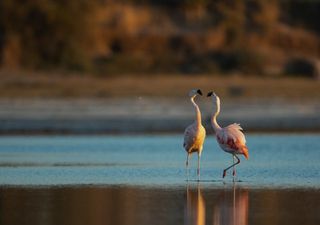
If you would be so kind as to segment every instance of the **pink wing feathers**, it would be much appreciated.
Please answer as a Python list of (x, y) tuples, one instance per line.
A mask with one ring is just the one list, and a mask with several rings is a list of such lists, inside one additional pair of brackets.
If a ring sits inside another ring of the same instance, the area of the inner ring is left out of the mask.
[(217, 135), (217, 140), (221, 147), (226, 151), (231, 153), (233, 152), (237, 154), (244, 154), (245, 157), (248, 158), (248, 150), (245, 144), (246, 140), (244, 135), (241, 130), (243, 130), (239, 124), (235, 123), (223, 128), (217, 132), (216, 137)]

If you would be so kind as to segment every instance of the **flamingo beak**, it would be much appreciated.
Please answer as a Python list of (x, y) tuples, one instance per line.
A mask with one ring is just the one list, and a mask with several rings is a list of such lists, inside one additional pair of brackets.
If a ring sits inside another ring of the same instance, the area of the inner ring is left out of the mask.
[(200, 89), (199, 90), (198, 88), (197, 93), (202, 96), (203, 95)]
[(207, 96), (208, 97), (212, 96), (213, 92), (212, 91), (208, 93)]

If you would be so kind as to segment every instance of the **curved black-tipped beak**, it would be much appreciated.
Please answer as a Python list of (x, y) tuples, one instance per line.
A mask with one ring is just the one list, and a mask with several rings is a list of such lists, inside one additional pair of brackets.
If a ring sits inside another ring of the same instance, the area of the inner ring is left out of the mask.
[(213, 91), (212, 91), (208, 93), (207, 96), (208, 97), (212, 96), (213, 95)]
[(197, 93), (202, 96), (203, 95), (200, 89), (199, 90), (198, 88)]

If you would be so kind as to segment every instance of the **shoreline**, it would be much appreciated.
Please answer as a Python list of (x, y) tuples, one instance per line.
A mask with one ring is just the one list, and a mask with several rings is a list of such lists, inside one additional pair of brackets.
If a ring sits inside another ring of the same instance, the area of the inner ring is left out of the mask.
[[(9, 101), (0, 99), (0, 134), (111, 134), (180, 133), (184, 131), (185, 127), (192, 123), (194, 119), (194, 111), (188, 100), (184, 98), (178, 98), (174, 99), (166, 98), (149, 97), (127, 98), (116, 99), (76, 99), (72, 100), (46, 99), (18, 99)], [(251, 100), (247, 101), (227, 101), (222, 103), (221, 110), (218, 120), (221, 126), (226, 126), (233, 123), (240, 123), (245, 132), (320, 132), (320, 105), (317, 101), (303, 102), (293, 102), (266, 100)], [(210, 117), (212, 109), (210, 102), (203, 98), (199, 98), (198, 102), (202, 112), (202, 121), (207, 130), (207, 133), (211, 133)]]
[(93, 184), (19, 184), (0, 184), (0, 190), (10, 189), (33, 190), (41, 190), (52, 189), (56, 190), (63, 189), (67, 189), (71, 190), (76, 189), (117, 189), (130, 188), (140, 190), (182, 190), (187, 187), (192, 188), (196, 188), (200, 185), (202, 190), (230, 190), (234, 188), (246, 189), (254, 191), (267, 190), (287, 191), (291, 190), (293, 191), (297, 190), (314, 191), (320, 191), (320, 186), (288, 185), (286, 186), (282, 185), (249, 185), (245, 183), (236, 181), (234, 185), (232, 181), (226, 182), (221, 181), (221, 183), (204, 181), (205, 182), (197, 182), (195, 181), (190, 184), (186, 182), (185, 184), (170, 184), (166, 185), (148, 184), (99, 184), (101, 183)]

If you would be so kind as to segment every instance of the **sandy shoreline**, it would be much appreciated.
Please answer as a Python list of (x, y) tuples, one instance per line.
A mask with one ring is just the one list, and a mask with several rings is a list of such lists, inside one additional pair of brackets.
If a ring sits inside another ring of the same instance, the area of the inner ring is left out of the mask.
[[(194, 117), (194, 111), (188, 99), (182, 98), (173, 99), (157, 97), (128, 97), (124, 98), (100, 99), (17, 99), (14, 100), (6, 99), (0, 99), (0, 133), (70, 133), (138, 133), (161, 132), (179, 132), (183, 131), (185, 127), (193, 121)], [(219, 119), (219, 123), (224, 126), (234, 122), (239, 122), (246, 131), (320, 131), (320, 103), (314, 101), (308, 102), (292, 102), (268, 99), (258, 100), (252, 99), (248, 101), (239, 100), (235, 101), (223, 102)], [(210, 115), (212, 110), (212, 106), (210, 102), (203, 98), (198, 100), (201, 109), (204, 123), (210, 133)]]

